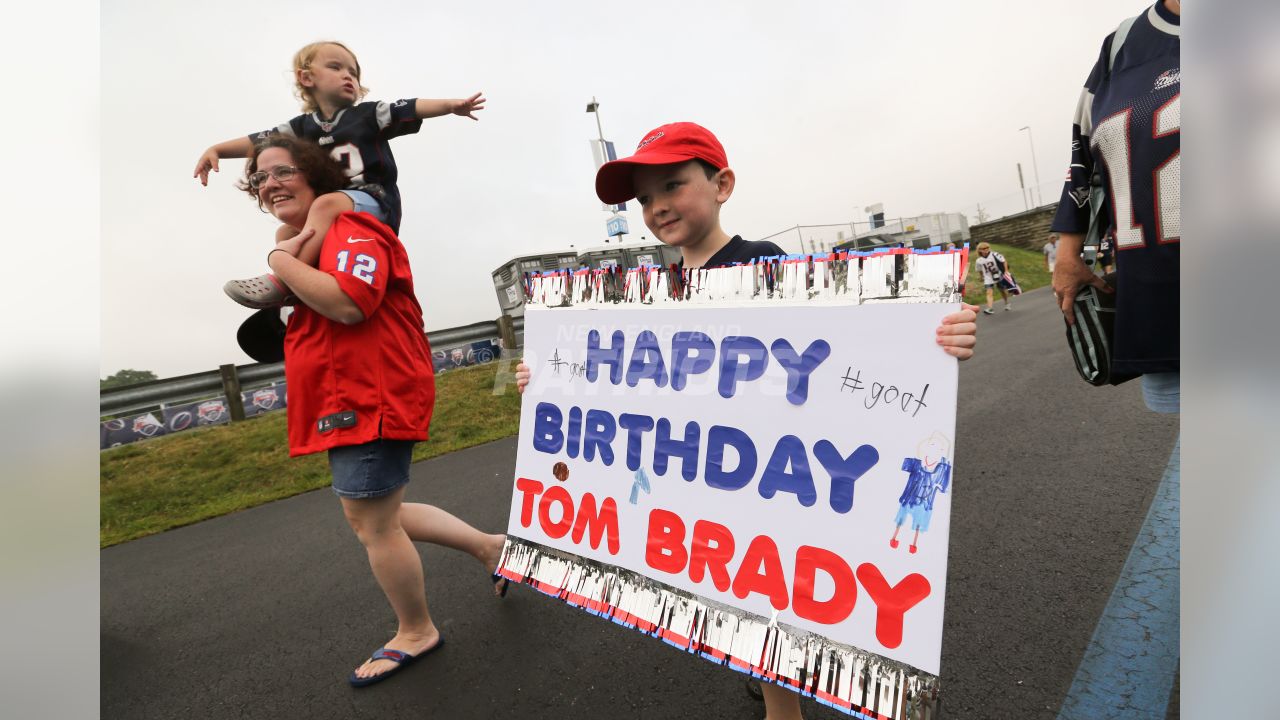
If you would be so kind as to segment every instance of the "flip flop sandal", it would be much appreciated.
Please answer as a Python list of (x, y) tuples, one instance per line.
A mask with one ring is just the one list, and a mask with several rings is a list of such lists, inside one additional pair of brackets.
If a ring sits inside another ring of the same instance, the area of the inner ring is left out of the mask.
[(395, 674), (417, 660), (439, 649), (445, 643), (442, 636), (435, 645), (415, 655), (385, 648), (380, 648), (371, 655), (369, 661), (382, 660), (390, 660), (396, 663), (392, 668), (380, 674), (362, 678), (358, 677), (353, 670), (349, 678), (350, 684), (354, 687), (365, 687), (379, 682)]
[(278, 308), (288, 304), (294, 297), (282, 282), (272, 274), (266, 274), (255, 278), (240, 280), (231, 280), (224, 284), (224, 292), (232, 299), (241, 305), (255, 309), (265, 309)]

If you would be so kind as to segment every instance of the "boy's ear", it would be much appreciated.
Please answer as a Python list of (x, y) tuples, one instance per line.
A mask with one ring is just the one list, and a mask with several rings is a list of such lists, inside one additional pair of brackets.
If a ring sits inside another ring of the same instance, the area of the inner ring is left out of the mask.
[(308, 69), (300, 69), (295, 71), (297, 82), (304, 87), (310, 87), (315, 83)]
[(732, 194), (736, 181), (736, 176), (731, 168), (724, 168), (718, 174), (716, 179), (717, 185), (717, 201), (722, 204), (727, 201)]

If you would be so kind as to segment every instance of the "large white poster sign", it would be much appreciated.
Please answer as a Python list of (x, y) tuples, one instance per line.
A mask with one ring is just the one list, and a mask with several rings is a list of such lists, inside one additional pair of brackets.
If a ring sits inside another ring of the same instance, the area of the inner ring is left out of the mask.
[(628, 305), (527, 309), (524, 358), (533, 376), (524, 396), (507, 544), (500, 573), (710, 659), (795, 689), (852, 714), (868, 717), (920, 716), (921, 697), (936, 693), (943, 621), (956, 398), (957, 362), (935, 343), (935, 329), (954, 303), (916, 302), (895, 304), (811, 304), (762, 306)]

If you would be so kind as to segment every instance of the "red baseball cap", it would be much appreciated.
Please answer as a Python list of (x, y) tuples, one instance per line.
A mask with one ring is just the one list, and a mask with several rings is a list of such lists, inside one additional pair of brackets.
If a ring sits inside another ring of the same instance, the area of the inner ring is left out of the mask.
[(680, 122), (663, 125), (650, 131), (638, 145), (632, 156), (608, 162), (599, 168), (596, 179), (596, 192), (601, 201), (607, 204), (618, 204), (634, 198), (635, 194), (632, 181), (632, 172), (635, 165), (663, 165), (680, 163), (697, 159), (706, 161), (718, 170), (728, 166), (725, 150), (716, 137), (708, 130), (694, 123)]

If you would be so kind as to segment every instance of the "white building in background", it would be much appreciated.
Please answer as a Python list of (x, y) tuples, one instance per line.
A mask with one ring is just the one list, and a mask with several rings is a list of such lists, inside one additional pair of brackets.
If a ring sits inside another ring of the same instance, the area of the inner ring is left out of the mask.
[(911, 247), (924, 248), (943, 245), (948, 242), (963, 243), (970, 239), (968, 219), (963, 213), (934, 213), (907, 218), (886, 218), (883, 225), (858, 233), (852, 238), (843, 238), (837, 245), (837, 249), (864, 249), (878, 246), (900, 244)]

